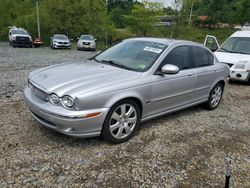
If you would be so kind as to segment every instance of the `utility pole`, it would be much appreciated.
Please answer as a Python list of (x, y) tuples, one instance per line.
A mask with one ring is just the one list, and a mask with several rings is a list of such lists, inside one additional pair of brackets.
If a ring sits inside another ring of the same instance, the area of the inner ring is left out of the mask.
[(192, 16), (193, 10), (194, 2), (193, 0), (191, 7), (189, 19), (188, 26), (190, 27), (191, 26)]
[(36, 8), (37, 20), (37, 24), (38, 36), (39, 40), (41, 38), (40, 31), (40, 26), (39, 13), (39, 5), (38, 0), (36, 0)]

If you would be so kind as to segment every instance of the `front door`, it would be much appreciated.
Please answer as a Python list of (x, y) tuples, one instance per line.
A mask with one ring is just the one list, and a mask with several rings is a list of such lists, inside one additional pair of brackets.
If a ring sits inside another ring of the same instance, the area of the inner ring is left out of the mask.
[(151, 107), (151, 112), (147, 115), (152, 115), (165, 112), (170, 111), (189, 104), (194, 101), (193, 95), (193, 91), (195, 86), (196, 76), (190, 64), (190, 46), (180, 46), (173, 49), (166, 57), (163, 61), (158, 69), (159, 70), (166, 64), (170, 64), (175, 65), (181, 69), (179, 73), (172, 75), (170, 74), (154, 75), (154, 82), (152, 85), (152, 96), (150, 105)]

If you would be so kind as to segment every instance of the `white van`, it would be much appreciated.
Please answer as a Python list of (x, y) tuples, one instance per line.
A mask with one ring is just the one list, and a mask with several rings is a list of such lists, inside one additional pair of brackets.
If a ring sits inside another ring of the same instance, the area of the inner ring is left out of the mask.
[(230, 79), (233, 80), (237, 80), (247, 82), (250, 84), (250, 30), (241, 30), (243, 31), (238, 31), (233, 34), (232, 34), (220, 47), (217, 40), (215, 36), (207, 35), (205, 41), (204, 40), (204, 45), (214, 52), (215, 55), (218, 59), (221, 62), (229, 65), (230, 69)]

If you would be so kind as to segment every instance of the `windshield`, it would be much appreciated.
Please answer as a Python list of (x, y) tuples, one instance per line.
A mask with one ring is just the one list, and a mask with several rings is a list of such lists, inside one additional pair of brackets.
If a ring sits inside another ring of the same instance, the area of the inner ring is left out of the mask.
[(64, 40), (68, 40), (68, 37), (64, 35), (54, 35), (54, 39)]
[(28, 35), (28, 32), (25, 30), (12, 30), (11, 33), (13, 34), (17, 34)]
[(83, 40), (94, 40), (94, 37), (91, 35), (81, 35), (80, 39)]
[(125, 67), (128, 69), (138, 71), (145, 71), (149, 69), (164, 50), (167, 46), (163, 44), (154, 42), (142, 41), (130, 40), (126, 40), (108, 49), (95, 57), (95, 60), (101, 62), (112, 62), (112, 65), (116, 64), (119, 65), (124, 68)]
[(218, 51), (223, 52), (233, 53), (250, 54), (250, 37), (230, 37), (220, 48)]

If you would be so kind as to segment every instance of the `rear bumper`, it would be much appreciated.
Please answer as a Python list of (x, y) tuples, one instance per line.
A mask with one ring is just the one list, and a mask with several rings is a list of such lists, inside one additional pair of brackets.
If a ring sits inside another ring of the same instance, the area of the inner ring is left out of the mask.
[[(33, 116), (39, 123), (46, 127), (54, 130), (63, 134), (76, 137), (92, 137), (101, 135), (102, 126), (107, 114), (109, 109), (107, 108), (96, 109), (81, 111), (76, 111), (68, 110), (60, 106), (53, 105), (48, 102), (44, 101), (33, 95), (32, 91), (28, 86), (24, 90), (24, 97), (25, 101)], [(96, 113), (101, 111), (101, 115), (91, 118), (84, 118), (85, 115), (91, 113)]]

